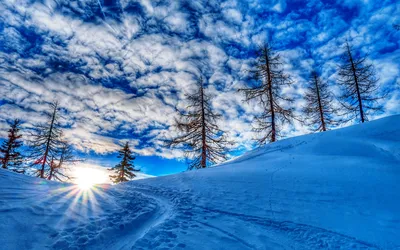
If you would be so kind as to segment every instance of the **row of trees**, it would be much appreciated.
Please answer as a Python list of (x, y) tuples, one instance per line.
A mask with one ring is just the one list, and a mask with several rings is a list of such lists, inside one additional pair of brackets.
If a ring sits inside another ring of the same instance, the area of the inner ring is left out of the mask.
[(29, 132), (30, 138), (28, 141), (26, 150), (28, 154), (24, 155), (20, 152), (23, 145), (21, 130), (21, 124), (20, 120), (14, 120), (9, 130), (7, 140), (5, 140), (0, 148), (2, 168), (12, 170), (16, 172), (23, 173), (32, 174), (38, 177), (50, 180), (66, 181), (71, 178), (65, 174), (68, 164), (72, 163), (77, 161), (74, 156), (72, 148), (63, 135), (61, 126), (59, 122), (59, 113), (58, 102), (54, 102), (50, 104), (50, 111), (45, 113), (46, 118), (44, 123), (35, 124), (33, 129)]
[[(257, 51), (257, 60), (253, 69), (249, 71), (249, 76), (256, 80), (255, 84), (238, 90), (244, 94), (244, 101), (250, 102), (254, 100), (262, 109), (262, 113), (254, 119), (253, 130), (258, 136), (257, 141), (261, 144), (276, 141), (281, 135), (282, 127), (296, 119), (310, 126), (313, 131), (325, 131), (343, 122), (357, 117), (363, 124), (368, 118), (369, 113), (381, 110), (380, 106), (376, 105), (379, 98), (377, 94), (379, 88), (373, 66), (367, 63), (366, 57), (357, 56), (347, 41), (342, 58), (343, 62), (338, 71), (338, 83), (342, 88), (342, 94), (339, 98), (340, 107), (334, 107), (334, 96), (330, 91), (327, 82), (322, 79), (317, 71), (310, 72), (310, 78), (304, 98), (307, 106), (303, 109), (306, 119), (300, 119), (294, 115), (293, 99), (283, 93), (282, 88), (293, 84), (291, 77), (283, 71), (280, 55), (276, 53), (270, 45), (266, 44)], [(192, 160), (188, 169), (197, 169), (204, 168), (227, 159), (226, 154), (232, 142), (228, 140), (225, 132), (216, 125), (221, 116), (212, 109), (211, 97), (208, 93), (201, 76), (197, 82), (197, 90), (186, 97), (189, 104), (184, 112), (179, 112), (179, 118), (174, 121), (181, 135), (167, 142), (167, 146), (178, 147), (185, 151), (188, 157)], [(76, 162), (70, 145), (63, 136), (62, 127), (59, 122), (59, 111), (58, 102), (53, 102), (46, 114), (47, 118), (44, 123), (36, 124), (30, 135), (28, 163), (28, 169), (33, 170), (37, 177), (62, 181), (70, 179), (65, 173), (65, 169), (69, 163)], [(18, 150), (22, 145), (20, 130), (20, 121), (15, 120), (10, 128), (8, 138), (0, 148), (2, 167), (11, 169), (18, 172), (27, 172), (27, 167), (21, 168), (23, 160), (22, 155)], [(124, 182), (136, 177), (135, 172), (140, 171), (133, 166), (134, 158), (127, 142), (119, 152), (120, 163), (109, 170), (113, 173), (109, 176), (114, 183)], [(344, 116), (348, 119), (337, 119), (338, 115)]]
[[(282, 88), (293, 84), (291, 77), (283, 71), (280, 55), (276, 53), (270, 45), (266, 44), (257, 51), (257, 61), (253, 69), (249, 71), (251, 77), (256, 80), (256, 84), (239, 90), (244, 93), (245, 101), (249, 102), (255, 100), (262, 109), (262, 113), (254, 119), (253, 130), (258, 136), (257, 141), (261, 144), (269, 142), (275, 142), (281, 134), (282, 128), (285, 124), (290, 123), (295, 119), (300, 121), (311, 127), (313, 131), (325, 131), (344, 122), (357, 118), (363, 123), (368, 119), (368, 115), (372, 112), (382, 110), (381, 106), (377, 105), (377, 100), (381, 98), (378, 94), (379, 87), (373, 66), (367, 62), (366, 57), (359, 56), (353, 50), (350, 44), (345, 42), (345, 51), (342, 57), (342, 63), (338, 71), (338, 79), (337, 83), (342, 89), (342, 94), (338, 99), (340, 106), (334, 107), (334, 97), (326, 81), (322, 80), (317, 71), (310, 72), (310, 80), (304, 97), (306, 104), (303, 110), (305, 118), (301, 119), (294, 116), (293, 99), (283, 93)], [(180, 119), (176, 120), (175, 124), (182, 135), (169, 141), (168, 145), (183, 148), (193, 160), (188, 169), (203, 168), (226, 159), (227, 146), (231, 143), (226, 138), (225, 132), (217, 126), (217, 120), (221, 116), (213, 111), (201, 77), (197, 82), (198, 91), (186, 97), (189, 104), (185, 112), (179, 112)]]
[[(67, 141), (63, 135), (62, 128), (59, 121), (59, 105), (57, 101), (50, 104), (50, 110), (45, 113), (46, 119), (45, 123), (36, 124), (32, 132), (30, 132), (30, 138), (27, 144), (29, 154), (24, 156), (21, 152), (23, 144), (21, 130), (21, 121), (16, 119), (12, 123), (8, 132), (8, 138), (3, 143), (0, 148), (0, 158), (2, 168), (11, 170), (20, 173), (32, 174), (38, 177), (50, 180), (67, 181), (71, 179), (67, 169), (70, 164), (78, 161), (74, 156), (72, 147)], [(141, 170), (134, 169), (133, 162), (134, 158), (127, 142), (119, 152), (118, 158), (121, 158), (121, 162), (109, 170), (114, 173), (110, 178), (114, 183), (125, 182), (137, 176), (133, 173)]]

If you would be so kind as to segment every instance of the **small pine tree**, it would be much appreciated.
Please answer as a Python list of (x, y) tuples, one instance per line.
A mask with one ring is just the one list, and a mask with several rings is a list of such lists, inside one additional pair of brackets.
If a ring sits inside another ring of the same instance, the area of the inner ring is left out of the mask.
[(382, 111), (382, 107), (377, 105), (377, 101), (383, 97), (377, 95), (379, 87), (373, 65), (366, 62), (367, 58), (365, 57), (357, 57), (348, 42), (345, 43), (345, 52), (342, 58), (344, 62), (341, 66), (338, 73), (339, 77), (338, 82), (343, 89), (343, 93), (341, 97), (341, 103), (350, 119), (352, 119), (358, 116), (363, 124), (368, 118), (368, 114), (377, 111)]
[(320, 79), (317, 72), (313, 71), (311, 74), (309, 85), (306, 90), (305, 97), (306, 105), (303, 110), (306, 116), (304, 122), (306, 125), (312, 127), (313, 132), (322, 131), (326, 131), (329, 127), (338, 125), (338, 121), (333, 118), (337, 111), (333, 106), (333, 96), (328, 88), (328, 84)]
[(201, 76), (197, 82), (198, 88), (196, 92), (187, 96), (189, 103), (186, 113), (179, 113), (180, 119), (175, 121), (175, 125), (182, 134), (182, 135), (168, 142), (168, 146), (179, 146), (186, 151), (190, 158), (195, 158), (190, 164), (188, 170), (204, 168), (210, 165), (220, 162), (227, 159), (225, 154), (228, 150), (227, 145), (231, 143), (226, 139), (225, 132), (218, 127), (217, 120), (222, 116), (215, 113), (212, 109), (210, 98), (205, 92)]
[(289, 123), (294, 119), (293, 108), (284, 108), (283, 101), (289, 104), (293, 103), (293, 99), (283, 95), (281, 89), (285, 86), (289, 86), (293, 83), (289, 75), (283, 73), (281, 60), (279, 54), (276, 54), (270, 45), (266, 44), (257, 51), (257, 63), (254, 70), (250, 70), (250, 72), (255, 79), (258, 80), (258, 85), (238, 90), (245, 93), (245, 101), (257, 100), (263, 109), (263, 113), (255, 119), (257, 125), (253, 129), (253, 131), (262, 136), (256, 140), (261, 144), (268, 142), (266, 141), (272, 142), (276, 141), (284, 124)]
[(42, 178), (48, 178), (49, 174), (50, 174), (52, 161), (56, 160), (62, 146), (61, 139), (62, 133), (61, 126), (58, 121), (59, 117), (58, 113), (59, 111), (58, 106), (58, 102), (52, 102), (50, 106), (51, 111), (45, 113), (47, 117), (47, 121), (43, 123), (36, 125), (34, 131), (31, 135), (30, 145), (31, 149), (31, 153), (30, 157), (33, 162), (32, 166), (37, 167), (36, 176)]
[(141, 170), (135, 168), (133, 164), (133, 160), (135, 160), (135, 156), (132, 156), (132, 151), (130, 150), (128, 142), (124, 145), (124, 146), (119, 152), (118, 158), (122, 158), (121, 162), (114, 167), (108, 170), (113, 172), (116, 174), (108, 176), (110, 177), (110, 178), (115, 184), (128, 181), (136, 177), (137, 176), (133, 173), (135, 172), (139, 172)]
[(22, 136), (23, 135), (19, 134), (21, 122), (16, 118), (11, 125), (11, 127), (9, 130), (8, 139), (4, 141), (0, 149), (0, 153), (3, 155), (0, 157), (2, 168), (6, 169), (10, 169), (17, 172), (22, 172), (21, 167), (23, 161), (21, 153), (20, 154), (19, 149), (23, 144), (21, 140)]

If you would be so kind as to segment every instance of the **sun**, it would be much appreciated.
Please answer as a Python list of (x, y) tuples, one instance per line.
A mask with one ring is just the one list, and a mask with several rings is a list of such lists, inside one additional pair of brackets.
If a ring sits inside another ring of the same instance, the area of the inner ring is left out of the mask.
[(93, 187), (96, 183), (92, 182), (92, 180), (84, 178), (78, 178), (77, 182), (77, 186), (78, 185), (80, 189), (85, 190), (87, 190)]
[(107, 181), (107, 175), (105, 172), (98, 169), (88, 168), (81, 167), (80, 169), (79, 167), (75, 169), (75, 182), (81, 190), (86, 190), (91, 189), (94, 185), (99, 184), (106, 183)]

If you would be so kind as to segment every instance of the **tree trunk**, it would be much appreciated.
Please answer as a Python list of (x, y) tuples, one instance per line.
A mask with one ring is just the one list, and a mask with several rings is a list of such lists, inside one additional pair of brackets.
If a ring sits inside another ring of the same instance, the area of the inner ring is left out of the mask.
[(3, 169), (7, 169), (8, 162), (9, 160), (9, 155), (7, 151), (3, 159), (2, 160), (2, 167)]
[(200, 89), (201, 93), (201, 103), (202, 121), (202, 147), (201, 162), (201, 166), (202, 168), (206, 168), (206, 163), (207, 155), (206, 150), (207, 152), (206, 138), (206, 134), (205, 117), (204, 98), (203, 82), (200, 83), (202, 84)]
[(2, 163), (2, 167), (3, 169), (7, 169), (8, 162), (10, 157), (9, 153), (11, 149), (11, 142), (8, 146), (7, 151), (4, 156)]
[(47, 179), (50, 180), (52, 179), (53, 173), (53, 168), (51, 168), (49, 176)]
[(271, 114), (271, 142), (275, 142), (276, 140), (276, 132), (275, 115), (274, 104), (273, 100), (272, 85), (272, 79), (270, 70), (269, 59), (268, 51), (266, 50), (263, 52), (265, 53), (265, 57), (267, 69), (268, 92), (269, 98), (269, 102)]
[(318, 83), (318, 79), (316, 74), (314, 74), (315, 86), (316, 86), (318, 102), (319, 107), (320, 117), (322, 128), (323, 131), (326, 131), (326, 126), (324, 117), (323, 110), (321, 102), (320, 93)]
[(355, 68), (352, 56), (349, 45), (347, 43), (347, 47), (349, 59), (351, 63), (353, 74), (354, 79), (356, 87), (357, 96), (359, 104), (359, 110), (362, 124), (365, 121), (364, 116), (363, 107), (360, 93), (359, 89), (359, 85), (358, 80), (356, 73), (356, 68)]
[(40, 172), (40, 178), (44, 178), (44, 170), (48, 155), (49, 151), (50, 142), (51, 140), (51, 136), (53, 128), (55, 117), (57, 109), (57, 104), (55, 104), (55, 105), (52, 117), (51, 123), (47, 140), (45, 154), (44, 154), (42, 166)]

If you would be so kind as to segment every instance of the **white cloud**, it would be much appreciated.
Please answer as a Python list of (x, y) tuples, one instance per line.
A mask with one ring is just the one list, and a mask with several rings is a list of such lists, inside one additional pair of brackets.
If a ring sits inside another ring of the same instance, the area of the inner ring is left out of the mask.
[[(183, 100), (186, 94), (192, 91), (197, 76), (203, 75), (209, 82), (209, 91), (214, 95), (213, 107), (223, 115), (219, 125), (230, 132), (230, 138), (247, 148), (253, 146), (251, 127), (253, 116), (261, 111), (255, 102), (243, 103), (243, 95), (236, 90), (247, 84), (247, 71), (254, 60), (251, 49), (271, 38), (282, 57), (284, 70), (291, 75), (296, 82), (293, 87), (284, 89), (287, 94), (300, 98), (309, 72), (317, 65), (322, 69), (322, 78), (332, 83), (332, 92), (339, 93), (339, 88), (335, 85), (338, 57), (342, 52), (340, 46), (347, 37), (352, 37), (355, 48), (363, 52), (370, 52), (370, 59), (376, 66), (382, 84), (394, 92), (385, 106), (388, 114), (394, 114), (398, 108), (398, 96), (399, 43), (400, 33), (393, 30), (391, 25), (395, 20), (399, 7), (393, 4), (380, 8), (371, 8), (378, 4), (373, 1), (361, 7), (360, 12), (349, 21), (334, 6), (320, 3), (308, 3), (319, 13), (309, 20), (300, 15), (312, 11), (308, 6), (294, 8), (282, 0), (270, 1), (253, 0), (245, 2), (232, 0), (226, 1), (190, 1), (184, 6), (179, 1), (163, 2), (140, 0), (139, 4), (144, 12), (127, 10), (131, 7), (131, 1), (120, 1), (122, 14), (105, 12), (105, 16), (96, 16), (98, 6), (92, 7), (89, 3), (67, 1), (39, 3), (5, 1), (0, 8), (1, 14), (0, 20), (5, 26), (0, 41), (9, 51), (0, 50), (0, 92), (3, 100), (13, 104), (1, 104), (0, 109), (0, 136), (4, 136), (5, 121), (11, 117), (24, 119), (28, 127), (42, 120), (40, 113), (47, 108), (46, 103), (58, 99), (67, 117), (62, 123), (67, 125), (66, 134), (79, 150), (105, 153), (117, 150), (121, 141), (130, 140), (136, 153), (142, 155), (156, 155), (168, 158), (183, 158), (182, 152), (164, 147), (163, 140), (179, 133), (171, 126), (176, 115), (175, 108), (184, 109), (188, 103)], [(284, 132), (288, 135), (296, 135), (307, 131), (296, 121), (293, 126), (286, 127)], [(297, 100), (295, 106), (301, 106), (302, 102)], [(280, 15), (289, 8), (288, 14)], [(390, 35), (391, 42), (384, 40)], [(30, 37), (23, 33), (31, 31)]]

